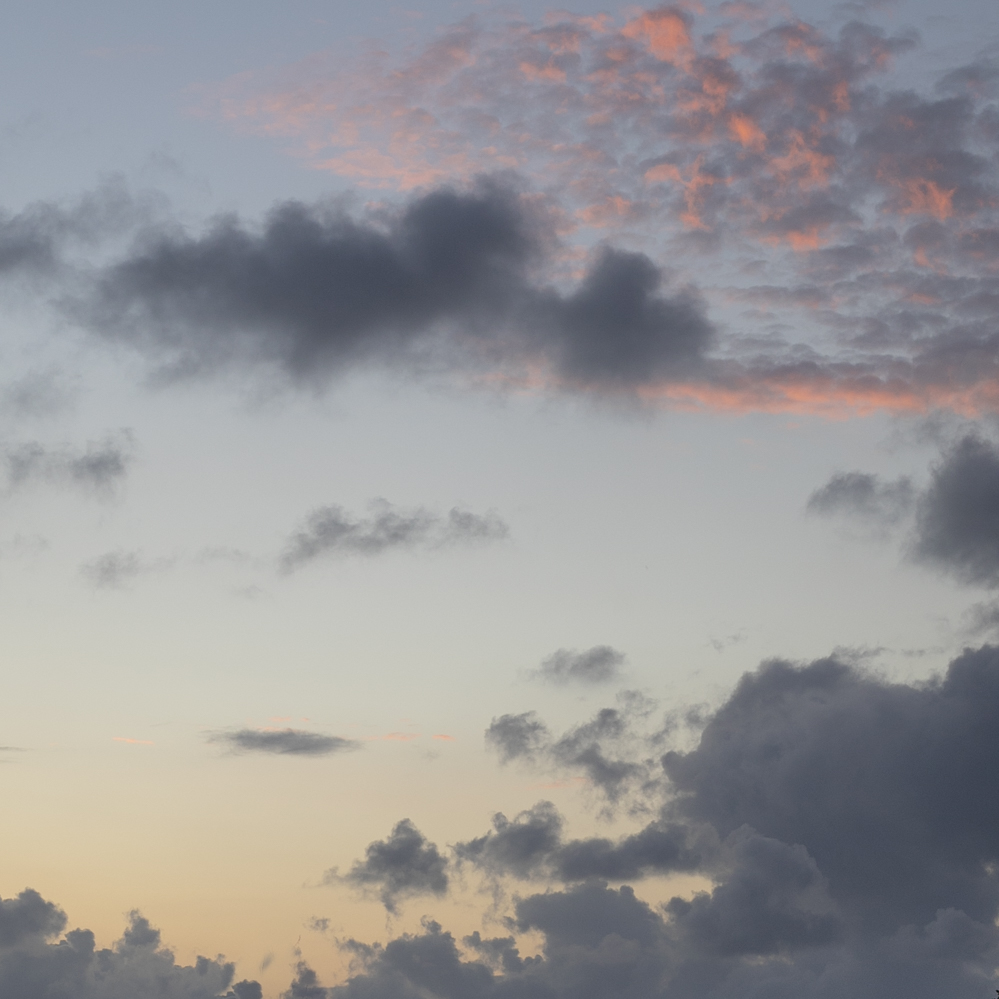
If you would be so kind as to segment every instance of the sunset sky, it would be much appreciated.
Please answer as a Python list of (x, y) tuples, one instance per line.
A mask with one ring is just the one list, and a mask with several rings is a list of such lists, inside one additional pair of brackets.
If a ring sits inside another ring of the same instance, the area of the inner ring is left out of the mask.
[(519, 7), (473, 2), (40, 2), (8, 11), (0, 66), (6, 97), (0, 121), (0, 603), (4, 695), (0, 699), (0, 996), (24, 999), (673, 999), (987, 998), (999, 981), (999, 626), (999, 7), (991, 0), (623, 6)]

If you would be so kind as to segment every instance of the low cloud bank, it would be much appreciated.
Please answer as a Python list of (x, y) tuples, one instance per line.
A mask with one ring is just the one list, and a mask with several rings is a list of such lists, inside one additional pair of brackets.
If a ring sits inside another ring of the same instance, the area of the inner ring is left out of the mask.
[[(887, 994), (972, 999), (991, 992), (999, 953), (999, 877), (999, 799), (994, 788), (999, 756), (993, 721), (999, 714), (999, 649), (985, 645), (955, 658), (944, 676), (916, 685), (894, 683), (834, 657), (803, 665), (775, 660), (744, 676), (726, 702), (706, 720), (696, 747), (659, 753), (657, 782), (665, 800), (656, 816), (637, 832), (620, 838), (567, 839), (561, 815), (544, 801), (511, 819), (498, 814), (489, 833), (453, 847), (448, 865), (471, 867), (491, 878), (547, 887), (514, 897), (506, 921), (510, 936), (458, 940), (430, 919), (420, 934), (405, 934), (382, 946), (346, 943), (361, 967), (345, 984), (324, 989), (304, 964), (288, 995), (342, 999), (390, 997), (656, 997), (680, 999), (742, 995), (875, 999)], [(535, 715), (497, 718), (488, 737), (510, 760), (531, 756), (542, 765), (556, 765), (551, 749), (560, 742)], [(673, 872), (696, 872), (712, 881), (711, 890), (652, 907), (623, 882)], [(593, 738), (634, 725), (634, 711), (579, 726)], [(538, 931), (544, 940), (539, 957), (522, 958), (516, 937)], [(407, 823), (405, 830), (445, 875), (440, 852)], [(433, 888), (410, 881), (414, 893), (443, 894), (443, 880)]]

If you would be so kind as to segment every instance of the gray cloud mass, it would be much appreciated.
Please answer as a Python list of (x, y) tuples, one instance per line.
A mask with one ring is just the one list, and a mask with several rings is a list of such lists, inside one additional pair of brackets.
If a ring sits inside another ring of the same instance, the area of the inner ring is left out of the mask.
[(29, 888), (13, 899), (0, 900), (0, 994), (11, 999), (144, 999), (155, 996), (166, 999), (263, 999), (259, 983), (245, 980), (233, 984), (235, 966), (221, 958), (198, 957), (192, 966), (177, 965), (173, 953), (161, 945), (160, 935), (139, 912), (132, 912), (122, 937), (110, 948), (96, 949), (94, 933), (85, 929), (73, 929), (57, 940), (68, 922), (63, 912)]
[[(473, 866), (489, 876), (563, 883), (562, 888), (514, 897), (507, 923), (514, 936), (500, 938), (465, 937), (466, 952), (435, 921), (378, 947), (347, 944), (362, 965), (345, 984), (324, 990), (314, 975), (306, 980), (322, 999), (549, 997), (699, 999), (736, 995), (871, 999), (899, 993), (919, 999), (971, 999), (991, 991), (999, 954), (999, 793), (999, 745), (992, 730), (999, 713), (999, 648), (984, 646), (955, 658), (943, 677), (913, 685), (891, 682), (856, 663), (827, 658), (803, 666), (773, 659), (743, 677), (727, 701), (706, 719), (696, 747), (661, 755), (659, 781), (667, 791), (659, 815), (636, 833), (618, 839), (565, 840), (563, 819), (548, 801), (509, 819), (497, 814), (488, 834), (454, 846), (454, 863)], [(629, 887), (607, 884), (670, 872), (700, 873), (712, 888), (652, 908)], [(558, 743), (534, 715), (497, 718), (497, 741), (519, 757)], [(609, 718), (601, 713), (578, 730), (619, 734), (637, 715)], [(538, 931), (544, 941), (538, 958), (521, 958), (516, 935)]]

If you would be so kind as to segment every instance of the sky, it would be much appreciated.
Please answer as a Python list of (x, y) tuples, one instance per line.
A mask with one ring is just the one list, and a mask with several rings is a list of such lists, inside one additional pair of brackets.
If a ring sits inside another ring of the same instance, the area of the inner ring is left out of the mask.
[(0, 46), (5, 100), (0, 116), (0, 786), (6, 806), (0, 869), (0, 994), (15, 999), (681, 999), (989, 996), (999, 985), (999, 544), (999, 10), (993, 2), (763, 3), (545, 7), (466, 2), (43, 2), (13, 5)]

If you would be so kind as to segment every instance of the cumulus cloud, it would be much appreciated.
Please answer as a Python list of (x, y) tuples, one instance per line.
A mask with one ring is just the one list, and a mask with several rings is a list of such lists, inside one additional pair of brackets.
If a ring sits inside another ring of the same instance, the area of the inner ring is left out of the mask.
[(374, 556), (392, 549), (422, 547), (441, 547), (505, 539), (510, 531), (506, 524), (494, 511), (481, 515), (453, 507), (445, 517), (424, 509), (402, 510), (382, 499), (372, 502), (370, 517), (360, 518), (352, 515), (339, 506), (320, 507), (308, 515), (304, 528), (290, 537), (280, 558), (280, 566), (285, 572), (289, 572), (321, 556), (351, 555)]
[(217, 732), (209, 736), (209, 742), (225, 745), (234, 753), (256, 752), (277, 755), (324, 756), (359, 749), (361, 744), (354, 740), (303, 730), (288, 728), (283, 730), (261, 729), (242, 729), (230, 732)]
[(376, 891), (387, 911), (395, 914), (402, 899), (422, 895), (444, 896), (448, 889), (447, 861), (435, 844), (426, 839), (409, 819), (399, 821), (386, 839), (373, 842), (366, 848), (364, 860), (356, 862), (346, 874), (340, 875), (335, 868), (327, 872), (324, 878), (326, 884), (341, 883), (360, 889)]
[[(977, 432), (970, 432), (947, 445), (930, 471), (929, 483), (918, 490), (907, 476), (887, 483), (874, 474), (855, 472), (838, 474), (809, 498), (808, 511), (823, 514), (845, 514), (882, 526), (893, 526), (914, 511), (914, 522), (907, 546), (908, 555), (914, 560), (947, 573), (963, 583), (995, 589), (999, 584), (999, 447)], [(988, 630), (988, 622), (979, 615), (972, 623), (972, 630)]]
[(104, 271), (92, 292), (76, 300), (75, 318), (105, 335), (139, 346), (175, 374), (194, 373), (231, 365), (270, 365), (297, 381), (316, 384), (363, 364), (502, 373), (520, 379), (530, 367), (543, 367), (556, 380), (575, 385), (626, 389), (696, 369), (714, 334), (697, 297), (688, 289), (662, 294), (663, 273), (644, 255), (606, 247), (599, 252), (577, 288), (566, 295), (533, 277), (549, 268), (553, 228), (542, 208), (495, 181), (481, 181), (468, 193), (445, 187), (419, 197), (380, 220), (354, 219), (335, 207), (286, 203), (275, 207), (260, 230), (230, 218), (219, 220), (200, 238), (169, 229), (147, 236), (128, 258)]
[(617, 678), (625, 658), (624, 654), (609, 646), (599, 645), (583, 651), (560, 649), (544, 660), (539, 668), (533, 675), (542, 680), (558, 685), (564, 685), (575, 682), (587, 684), (597, 684), (611, 681)]
[[(728, 699), (706, 719), (697, 745), (661, 755), (660, 780), (670, 789), (659, 816), (637, 833), (617, 840), (566, 840), (564, 819), (545, 801), (511, 820), (497, 814), (489, 834), (455, 846), (456, 858), (495, 877), (563, 881), (565, 886), (512, 897), (505, 937), (467, 936), (462, 946), (435, 921), (381, 945), (344, 942), (355, 963), (350, 979), (327, 989), (304, 964), (290, 993), (333, 999), (560, 996), (691, 999), (715, 995), (793, 995), (807, 999), (839, 994), (871, 999), (899, 990), (918, 999), (945, 994), (970, 999), (990, 989), (999, 952), (999, 878), (999, 802), (991, 787), (999, 758), (993, 727), (999, 704), (999, 649), (987, 645), (956, 657), (943, 676), (917, 684), (895, 683), (835, 657), (802, 665), (773, 660), (744, 676)], [(708, 889), (652, 907), (627, 884), (614, 889), (608, 883), (681, 870), (703, 875)], [(517, 940), (525, 933), (541, 934), (538, 956), (523, 958)]]
[(235, 966), (221, 958), (198, 957), (193, 966), (178, 965), (171, 951), (161, 946), (160, 933), (143, 917), (133, 910), (124, 934), (111, 948), (97, 949), (92, 931), (78, 928), (61, 935), (67, 923), (65, 913), (29, 888), (13, 899), (0, 900), (0, 994), (21, 999), (113, 999), (153, 995), (169, 999), (262, 999), (262, 991), (258, 982), (246, 980), (233, 984)]

